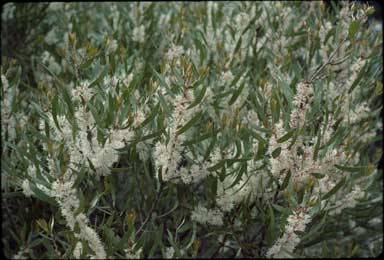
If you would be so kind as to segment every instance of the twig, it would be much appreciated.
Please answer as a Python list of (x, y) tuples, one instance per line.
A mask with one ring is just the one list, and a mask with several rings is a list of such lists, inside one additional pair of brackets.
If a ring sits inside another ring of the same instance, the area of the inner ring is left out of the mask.
[(148, 222), (149, 221), (156, 206), (160, 198), (164, 186), (162, 185), (161, 184), (160, 188), (159, 192), (158, 192), (155, 200), (146, 218), (140, 227), (135, 234), (136, 237), (141, 233), (145, 226)]
[(313, 73), (308, 82), (308, 83), (312, 83), (313, 81), (320, 72), (324, 70), (324, 68), (328, 65), (332, 65), (332, 60), (334, 56), (335, 56), (343, 45), (345, 43), (346, 39), (344, 39), (336, 49), (330, 56), (327, 61), (327, 62), (322, 65)]
[[(220, 244), (220, 245), (212, 256), (211, 258), (216, 258), (220, 251), (225, 245), (225, 243), (227, 239), (229, 234), (227, 233), (226, 232), (221, 243)], [(233, 223), (238, 212), (239, 212), (240, 208), (241, 205), (238, 205), (233, 216), (232, 215), (232, 219), (231, 219), (229, 224), (231, 225), (229, 226), (233, 226)]]

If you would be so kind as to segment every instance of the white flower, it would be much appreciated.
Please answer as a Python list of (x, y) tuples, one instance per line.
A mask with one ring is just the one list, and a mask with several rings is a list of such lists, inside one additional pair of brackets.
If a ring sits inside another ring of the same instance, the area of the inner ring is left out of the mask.
[(79, 240), (79, 243), (78, 241), (74, 249), (73, 254), (76, 259), (80, 259), (83, 249), (82, 244)]
[(143, 43), (145, 40), (145, 29), (144, 25), (140, 25), (142, 26), (136, 27), (134, 29), (132, 35), (132, 40), (136, 42)]
[(266, 255), (267, 258), (283, 258), (287, 257), (282, 250), (283, 248), (291, 253), (299, 243), (300, 239), (298, 235), (293, 232), (298, 231), (304, 232), (307, 224), (311, 221), (310, 216), (306, 213), (308, 208), (298, 208), (294, 210), (293, 214), (288, 217), (287, 222), (284, 233), (275, 243), (268, 251)]
[(248, 13), (242, 12), (243, 13), (239, 13), (236, 18), (236, 23), (241, 29), (241, 30), (245, 29), (245, 28), (248, 24), (250, 20), (250, 17)]
[(28, 252), (28, 249), (23, 247), (23, 245), (19, 250), (17, 254), (12, 257), (12, 259), (27, 259), (29, 258), (23, 255)]
[(9, 83), (6, 77), (4, 77), (6, 76), (2, 74), (1, 76), (1, 80), (3, 88), (3, 90), (4, 92), (8, 90), (9, 88)]
[(166, 247), (165, 250), (165, 259), (172, 259), (174, 255), (175, 250), (174, 249), (173, 247)]
[(55, 181), (52, 185), (52, 189), (51, 193), (57, 200), (60, 206), (61, 212), (67, 222), (68, 227), (74, 232), (75, 224), (77, 223), (80, 229), (80, 233), (76, 235), (81, 239), (87, 241), (91, 249), (95, 252), (95, 256), (92, 256), (93, 259), (106, 259), (106, 253), (103, 245), (97, 234), (90, 226), (87, 218), (84, 213), (81, 213), (76, 216), (74, 214), (78, 208), (80, 204), (76, 191), (73, 187), (74, 183), (74, 176), (68, 171), (63, 174), (62, 178)]
[(83, 98), (85, 102), (88, 102), (92, 97), (95, 93), (95, 91), (91, 88), (87, 87), (89, 86), (89, 82), (87, 81), (85, 81), (81, 83), (80, 84), (77, 88), (72, 89), (71, 92), (73, 99), (80, 102), (81, 101), (81, 97)]
[(234, 77), (231, 71), (229, 69), (228, 71), (222, 72), (221, 76), (220, 77), (220, 81), (221, 83), (219, 84), (227, 84), (231, 83), (234, 78)]
[(114, 39), (108, 42), (108, 53), (112, 53), (116, 51), (118, 47), (117, 41)]
[(194, 208), (191, 215), (191, 219), (198, 222), (202, 224), (209, 224), (217, 226), (219, 226), (223, 225), (223, 213), (221, 212), (217, 209), (208, 209), (200, 204), (195, 208)]
[(128, 248), (124, 250), (125, 254), (125, 257), (128, 259), (140, 259), (141, 257), (142, 252), (142, 248), (136, 249), (138, 250), (133, 250), (134, 246), (135, 248), (135, 243), (131, 248)]
[(355, 110), (350, 112), (349, 119), (350, 124), (353, 124), (358, 122), (361, 121), (362, 118), (367, 117), (370, 111), (370, 109), (367, 103), (365, 102), (364, 102), (360, 104), (355, 108)]
[(167, 51), (166, 55), (165, 55), (168, 60), (178, 59), (184, 52), (184, 50), (182, 46), (178, 46), (173, 44), (171, 48)]
[(290, 125), (293, 129), (297, 127), (304, 122), (305, 116), (305, 112), (310, 108), (310, 104), (313, 98), (313, 90), (311, 84), (299, 83), (297, 87), (297, 92), (293, 99), (294, 108), (291, 113), (290, 120)]
[(126, 84), (127, 88), (131, 82), (133, 78), (133, 74), (132, 73), (128, 75), (127, 74), (124, 78), (123, 76), (123, 82), (125, 86)]
[(28, 179), (24, 179), (22, 183), (23, 194), (24, 192), (25, 196), (30, 197), (32, 195), (34, 195), (34, 193), (31, 189), (30, 187), (30, 183)]
[(351, 192), (347, 195), (339, 200), (336, 201), (335, 205), (336, 207), (332, 209), (329, 213), (331, 214), (329, 215), (335, 215), (340, 214), (343, 209), (348, 208), (354, 208), (357, 204), (359, 199), (363, 198), (365, 196), (365, 192), (361, 190), (359, 186), (357, 185), (356, 184), (353, 188), (352, 192)]
[(134, 117), (133, 125), (135, 128), (139, 127), (141, 123), (145, 120), (145, 115), (142, 111), (138, 110), (140, 111), (137, 111)]
[(46, 36), (44, 40), (45, 40), (45, 41), (48, 45), (52, 45), (58, 41), (58, 39), (56, 35), (55, 29), (53, 29), (49, 31)]

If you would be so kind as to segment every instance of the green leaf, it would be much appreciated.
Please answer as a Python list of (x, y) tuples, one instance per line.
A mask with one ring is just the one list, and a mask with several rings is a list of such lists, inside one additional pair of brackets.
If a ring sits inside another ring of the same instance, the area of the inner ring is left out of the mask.
[(93, 105), (89, 102), (87, 104), (88, 107), (91, 111), (93, 117), (98, 126), (101, 126), (101, 121), (102, 123), (100, 116), (100, 114)]
[(248, 130), (250, 134), (251, 135), (261, 143), (263, 143), (263, 145), (266, 145), (268, 142), (259, 134), (255, 132), (250, 129), (248, 129)]
[(243, 175), (246, 171), (247, 167), (247, 163), (243, 163), (240, 168), (239, 173), (237, 175), (235, 180), (234, 181), (227, 189), (229, 189), (233, 187), (239, 183)]
[(273, 204), (271, 204), (274, 209), (281, 213), (283, 213), (287, 212), (287, 209), (279, 205), (275, 204), (271, 203)]
[(104, 194), (104, 191), (103, 193), (97, 194), (92, 200), (89, 206), (89, 208), (87, 214), (88, 215), (90, 215), (93, 211), (97, 204), (99, 200)]
[(244, 88), (245, 84), (245, 82), (243, 82), (239, 88), (234, 92), (231, 98), (228, 103), (228, 105), (232, 105), (237, 99), (240, 94)]
[(90, 66), (93, 62), (94, 61), (94, 57), (91, 58), (82, 63), (80, 66), (81, 69), (84, 70)]
[(275, 149), (272, 153), (272, 157), (275, 158), (279, 156), (281, 152), (281, 147), (279, 147)]
[(291, 178), (291, 170), (288, 170), (288, 173), (287, 173), (281, 186), (281, 190), (283, 190), (288, 186), (290, 178)]
[(301, 238), (302, 241), (307, 241), (311, 239), (313, 237), (315, 237), (317, 232), (324, 226), (326, 218), (327, 218), (327, 214), (324, 214), (324, 215), (319, 223), (318, 223), (312, 227), (310, 231)]
[(54, 206), (57, 206), (57, 204), (55, 200), (47, 195), (42, 191), (34, 185), (32, 184), (30, 187), (34, 194), (37, 198)]
[(217, 143), (216, 138), (212, 138), (212, 141), (211, 141), (209, 146), (204, 155), (204, 160), (207, 160), (216, 143), (216, 141)]
[(224, 160), (222, 160), (213, 166), (208, 168), (207, 170), (210, 171), (215, 171), (221, 168), (225, 165), (226, 161)]
[(103, 80), (108, 71), (108, 66), (105, 66), (99, 74), (95, 79), (88, 87), (91, 88), (98, 84), (99, 83)]
[(318, 179), (323, 179), (321, 178), (325, 177), (325, 174), (323, 174), (314, 172), (312, 173), (311, 174), (311, 175)]
[(295, 132), (295, 130), (292, 130), (290, 131), (286, 134), (277, 140), (278, 143), (283, 143), (292, 137)]
[(70, 116), (72, 117), (74, 114), (74, 108), (72, 103), (70, 94), (69, 93), (67, 88), (65, 87), (59, 87), (59, 90), (62, 95), (64, 100), (67, 105), (67, 107), (69, 111)]
[(141, 123), (141, 127), (143, 127), (147, 124), (152, 121), (155, 116), (159, 113), (160, 103), (156, 103), (158, 104), (152, 109), (152, 111), (148, 117)]
[(58, 97), (59, 96), (55, 95), (52, 101), (52, 114), (54, 122), (57, 128), (61, 131), (57, 118), (58, 111), (59, 109), (58, 101)]
[(333, 188), (327, 193), (322, 197), (322, 200), (326, 200), (327, 199), (336, 193), (344, 184), (346, 179), (345, 178), (344, 176), (339, 183), (335, 185), (335, 187)]
[(215, 133), (209, 132), (209, 133), (202, 135), (184, 143), (182, 144), (185, 146), (187, 146), (199, 143), (209, 138), (214, 136)]
[(194, 240), (195, 242), (196, 235), (196, 231), (197, 227), (196, 223), (193, 222), (192, 225), (192, 234), (190, 239), (185, 248), (186, 249), (190, 248), (193, 244)]
[(335, 165), (335, 167), (343, 171), (350, 172), (356, 172), (361, 173), (363, 174), (368, 175), (373, 172), (374, 169), (372, 165), (358, 166), (349, 166)]
[(314, 147), (314, 151), (313, 160), (316, 160), (318, 156), (318, 153), (320, 149), (321, 137), (321, 132), (319, 128), (317, 136), (317, 141)]
[(326, 147), (328, 147), (339, 139), (344, 133), (345, 128), (341, 126), (336, 130), (336, 132), (334, 134), (325, 145), (321, 146), (320, 149), (322, 149)]
[(203, 98), (207, 89), (207, 88), (208, 87), (204, 86), (201, 91), (200, 91), (196, 97), (196, 98), (192, 103), (187, 109), (189, 109), (199, 104)]
[(191, 119), (182, 127), (177, 131), (177, 135), (179, 135), (183, 133), (193, 126), (200, 118), (202, 116), (202, 112), (200, 112), (197, 114)]
[(359, 28), (359, 21), (357, 20), (353, 20), (355, 21), (352, 21), (349, 27), (348, 32), (348, 37), (351, 41), (352, 40)]
[(45, 232), (49, 233), (48, 223), (44, 220), (46, 219), (37, 219), (36, 222)]
[(15, 88), (16, 89), (19, 85), (20, 84), (22, 71), (21, 67), (20, 65), (17, 69), (16, 74), (9, 82), (9, 85)]
[(75, 217), (84, 211), (85, 205), (85, 199), (81, 191), (78, 192), (79, 196), (78, 195), (80, 203), (78, 208), (75, 210), (74, 215)]
[(273, 210), (270, 203), (268, 203), (268, 211), (269, 219), (268, 228), (267, 235), (268, 233), (267, 240), (268, 246), (272, 246), (272, 244), (275, 238), (275, 218)]
[(161, 86), (165, 87), (168, 93), (172, 93), (171, 89), (170, 91), (170, 87), (166, 82), (164, 76), (160, 74), (152, 67), (151, 68), (156, 77), (159, 81)]

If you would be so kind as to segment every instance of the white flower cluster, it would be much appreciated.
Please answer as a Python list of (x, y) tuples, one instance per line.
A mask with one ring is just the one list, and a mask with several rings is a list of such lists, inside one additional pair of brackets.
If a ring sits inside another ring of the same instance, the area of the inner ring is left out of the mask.
[(301, 123), (305, 121), (305, 113), (310, 107), (310, 102), (312, 101), (313, 97), (313, 91), (312, 86), (313, 85), (300, 82), (297, 87), (297, 92), (293, 99), (294, 108), (291, 113), (290, 125), (292, 128), (296, 128), (300, 126)]
[[(273, 134), (269, 140), (269, 144), (268, 151), (271, 156), (270, 160), (271, 166), (271, 171), (274, 176), (278, 179), (282, 180), (283, 176), (280, 175), (282, 170), (288, 170), (292, 168), (294, 164), (293, 160), (293, 153), (288, 149), (289, 143), (285, 142), (280, 144), (276, 141), (284, 135), (283, 121), (281, 119), (275, 126), (275, 134)], [(272, 152), (273, 152), (280, 147), (281, 149), (279, 156), (275, 158), (272, 157)]]
[(233, 81), (234, 77), (231, 71), (229, 70), (227, 71), (222, 72), (221, 77), (220, 75), (220, 79), (219, 81), (221, 85), (227, 85)]
[(329, 46), (325, 40), (328, 33), (332, 28), (332, 24), (328, 21), (323, 24), (322, 23), (319, 32), (320, 43), (322, 47), (320, 50), (320, 53), (322, 57), (323, 62), (325, 62), (328, 60), (329, 50)]
[(134, 28), (132, 34), (132, 40), (136, 42), (143, 43), (145, 40), (145, 29), (144, 25), (140, 25), (140, 26)]
[[(72, 90), (73, 99), (76, 101), (83, 99), (85, 103), (81, 103), (75, 113), (75, 117), (78, 128), (78, 133), (74, 140), (72, 137), (73, 130), (70, 123), (69, 125), (64, 116), (57, 116), (61, 131), (56, 128), (53, 118), (52, 114), (48, 114), (50, 126), (55, 126), (53, 129), (55, 135), (64, 139), (70, 155), (70, 167), (76, 169), (89, 159), (95, 169), (98, 176), (108, 175), (110, 172), (109, 168), (117, 161), (119, 156), (116, 150), (124, 147), (124, 140), (129, 140), (133, 137), (133, 132), (131, 128), (121, 129), (113, 129), (109, 130), (107, 139), (104, 145), (100, 144), (97, 138), (97, 131), (95, 125), (95, 121), (91, 112), (87, 110), (87, 103), (94, 94), (93, 90), (86, 87), (86, 83), (79, 86), (79, 88)], [(136, 126), (144, 120), (144, 115), (140, 115), (135, 118), (134, 123)]]
[(135, 244), (133, 244), (124, 250), (126, 259), (140, 259), (142, 254), (142, 248), (140, 248), (135, 250), (134, 247), (135, 249)]
[(311, 221), (311, 217), (307, 213), (307, 208), (303, 207), (300, 207), (294, 210), (293, 214), (288, 217), (287, 222), (284, 233), (275, 243), (268, 251), (266, 255), (267, 258), (284, 258), (289, 256), (284, 253), (284, 250), (291, 252), (296, 248), (300, 241), (300, 237), (294, 231), (299, 231), (304, 232), (307, 224)]
[(27, 259), (29, 258), (24, 255), (28, 252), (28, 249), (24, 247), (21, 247), (16, 255), (13, 256), (12, 259)]
[[(178, 169), (178, 165), (182, 158), (182, 154), (183, 150), (182, 143), (185, 139), (185, 135), (178, 135), (177, 130), (190, 120), (196, 112), (196, 108), (187, 109), (191, 101), (191, 95), (186, 91), (183, 93), (178, 95), (173, 99), (174, 103), (174, 110), (172, 118), (168, 128), (169, 136), (169, 140), (166, 144), (159, 142), (156, 146), (154, 154), (154, 158), (156, 158), (156, 168), (158, 169), (162, 166), (162, 176), (164, 181), (169, 181), (180, 175), (180, 169)], [(187, 173), (184, 169), (182, 173)]]
[(222, 226), (223, 224), (223, 214), (220, 210), (216, 209), (208, 209), (202, 205), (200, 203), (198, 206), (194, 208), (191, 214), (191, 219), (202, 224), (208, 224), (216, 226)]
[(165, 248), (164, 259), (173, 259), (174, 257), (174, 255), (175, 251), (173, 247), (167, 247)]
[(8, 133), (8, 140), (13, 140), (16, 136), (15, 127), (15, 123), (13, 119), (11, 117), (11, 106), (16, 93), (14, 93), (12, 89), (9, 88), (9, 84), (8, 80), (5, 75), (2, 74), (1, 77), (2, 89), (3, 93), (1, 103), (1, 129), (2, 143), (4, 143), (6, 133)]
[(106, 253), (103, 245), (99, 237), (95, 231), (89, 225), (88, 219), (84, 213), (80, 213), (75, 215), (76, 210), (79, 208), (80, 204), (76, 191), (73, 187), (74, 183), (74, 177), (69, 170), (63, 174), (62, 178), (55, 181), (52, 185), (51, 195), (53, 195), (57, 200), (60, 206), (62, 215), (65, 217), (68, 227), (73, 231), (75, 231), (75, 225), (77, 224), (81, 232), (74, 234), (79, 238), (87, 241), (91, 249), (94, 251), (95, 255), (92, 259), (106, 259)]
[(363, 102), (356, 107), (355, 110), (351, 111), (350, 110), (349, 119), (350, 124), (353, 124), (358, 122), (363, 118), (367, 117), (371, 111), (367, 103), (368, 102)]
[(171, 48), (169, 49), (165, 55), (168, 60), (171, 61), (180, 58), (183, 53), (184, 55), (184, 50), (182, 46), (178, 46), (174, 44), (173, 44)]
[(354, 208), (357, 204), (359, 199), (363, 198), (365, 196), (365, 192), (361, 190), (361, 188), (357, 185), (355, 185), (352, 190), (352, 192), (351, 192), (342, 198), (335, 201), (334, 205), (336, 206), (332, 208), (329, 213), (331, 215), (335, 215), (340, 214), (343, 209), (348, 208)]
[(80, 259), (81, 255), (83, 251), (82, 243), (79, 240), (76, 244), (75, 249), (74, 247), (73, 255), (76, 259)]
[(223, 182), (218, 181), (217, 189), (216, 202), (219, 208), (225, 212), (229, 212), (238, 204), (244, 199), (248, 196), (255, 197), (257, 189), (257, 185), (259, 181), (260, 176), (256, 176), (259, 174), (253, 174), (248, 178), (244, 176), (239, 183), (230, 188), (228, 188), (232, 185), (236, 178), (236, 176), (230, 177), (226, 177)]

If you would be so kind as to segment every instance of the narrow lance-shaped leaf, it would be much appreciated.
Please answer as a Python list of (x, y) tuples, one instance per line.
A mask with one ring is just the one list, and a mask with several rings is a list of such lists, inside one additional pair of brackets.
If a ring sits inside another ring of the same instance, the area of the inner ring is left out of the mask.
[(178, 136), (179, 135), (183, 133), (193, 126), (197, 121), (198, 123), (198, 121), (202, 115), (202, 112), (200, 112), (197, 114), (191, 119), (182, 127), (177, 131)]

